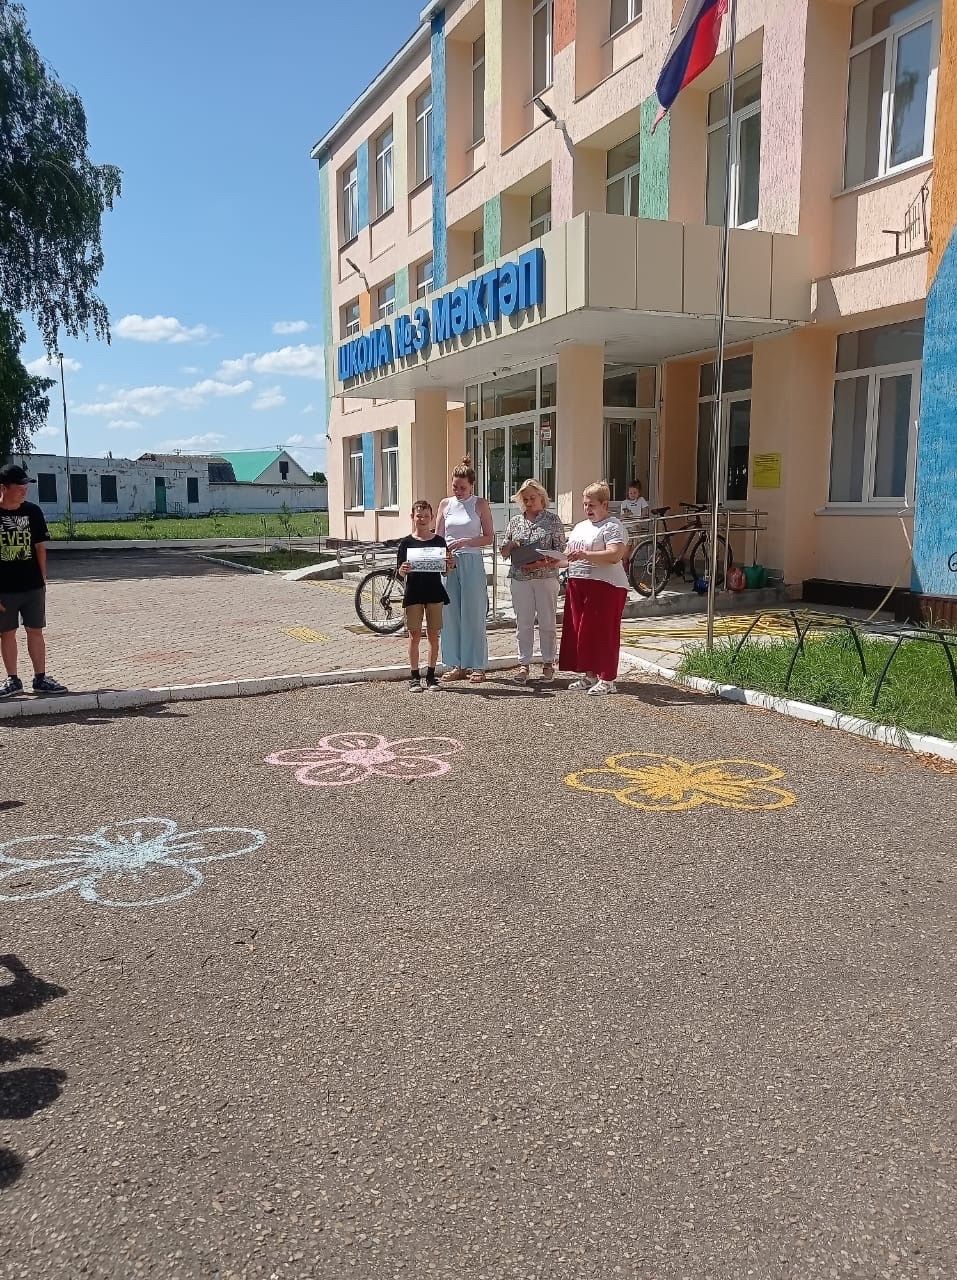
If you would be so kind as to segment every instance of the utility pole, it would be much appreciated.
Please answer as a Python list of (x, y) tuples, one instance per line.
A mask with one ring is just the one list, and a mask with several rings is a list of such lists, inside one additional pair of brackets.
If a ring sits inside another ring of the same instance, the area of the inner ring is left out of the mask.
[(67, 405), (65, 391), (64, 360), (63, 352), (59, 352), (59, 359), (64, 432), (67, 485), (67, 516), (68, 538), (72, 540), (75, 530), (72, 504), (72, 490)]

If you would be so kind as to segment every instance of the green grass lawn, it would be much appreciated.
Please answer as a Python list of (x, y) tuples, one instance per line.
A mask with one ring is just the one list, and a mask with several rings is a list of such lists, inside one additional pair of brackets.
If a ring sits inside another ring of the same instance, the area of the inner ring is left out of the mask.
[(938, 645), (906, 642), (894, 660), (875, 709), (870, 702), (891, 645), (884, 641), (864, 640), (867, 675), (863, 675), (853, 642), (846, 637), (808, 638), (804, 654), (798, 657), (788, 690), (783, 686), (795, 642), (780, 640), (746, 644), (733, 666), (730, 660), (733, 642), (721, 642), (710, 655), (702, 646), (688, 651), (679, 669), (683, 673), (811, 703), (907, 730), (957, 740), (957, 701), (945, 654)]
[(295, 548), (291, 550), (283, 549), (261, 552), (235, 551), (231, 549), (224, 555), (229, 561), (262, 569), (280, 572), (311, 566), (334, 557), (324, 555), (320, 558), (316, 551), (303, 551)]
[[(312, 537), (328, 534), (328, 512), (292, 514), (288, 517), (288, 530), (281, 515), (231, 515), (192, 517), (148, 517), (112, 522), (83, 522), (74, 525), (74, 540), (122, 540), (135, 539), (178, 540), (200, 538), (265, 538), (271, 542), (288, 537)], [(52, 540), (66, 540), (68, 535), (65, 520), (49, 524)]]

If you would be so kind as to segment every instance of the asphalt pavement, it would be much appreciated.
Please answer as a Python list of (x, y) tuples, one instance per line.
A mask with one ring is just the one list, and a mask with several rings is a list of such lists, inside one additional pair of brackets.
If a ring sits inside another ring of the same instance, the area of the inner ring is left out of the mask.
[(506, 680), (415, 695), (396, 685), (363, 685), (0, 726), (0, 1278), (155, 1278), (532, 1280), (952, 1277), (957, 1274), (955, 1137), (957, 773), (861, 740), (654, 683), (627, 684), (618, 699), (521, 688)]

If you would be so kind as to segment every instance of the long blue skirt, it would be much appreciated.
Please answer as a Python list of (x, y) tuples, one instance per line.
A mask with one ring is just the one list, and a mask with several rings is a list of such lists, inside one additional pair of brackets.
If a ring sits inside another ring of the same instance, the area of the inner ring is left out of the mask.
[(454, 570), (449, 575), (446, 583), (450, 602), (445, 608), (441, 644), (442, 660), (446, 667), (485, 670), (488, 662), (488, 651), (486, 627), (488, 603), (487, 586), (484, 558), (481, 554), (465, 553), (458, 556)]

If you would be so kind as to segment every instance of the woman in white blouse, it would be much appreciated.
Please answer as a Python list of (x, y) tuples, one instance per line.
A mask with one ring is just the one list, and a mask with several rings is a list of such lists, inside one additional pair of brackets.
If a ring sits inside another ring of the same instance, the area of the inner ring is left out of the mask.
[(617, 693), (615, 682), (618, 671), (621, 620), (628, 593), (628, 580), (621, 560), (628, 551), (628, 538), (621, 521), (608, 513), (610, 490), (606, 481), (589, 485), (583, 492), (584, 520), (574, 527), (568, 539), (566, 555), (569, 566), (559, 661), (560, 669), (579, 673), (579, 677), (569, 688), (597, 695)]

